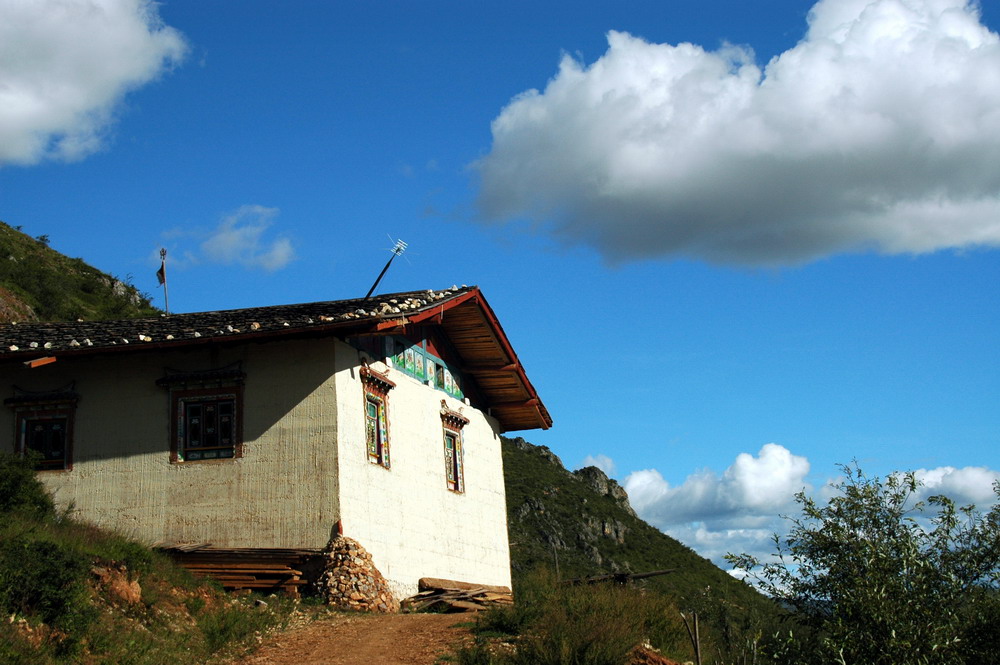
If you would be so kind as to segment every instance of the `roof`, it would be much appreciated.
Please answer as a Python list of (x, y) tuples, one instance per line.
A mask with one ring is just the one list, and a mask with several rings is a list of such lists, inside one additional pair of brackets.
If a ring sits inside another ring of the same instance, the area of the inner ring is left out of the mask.
[(435, 290), (413, 291), (356, 299), (205, 312), (162, 315), (158, 317), (122, 320), (0, 324), (0, 361), (23, 361), (97, 354), (141, 352), (156, 349), (322, 335), (401, 334), (416, 325), (438, 325), (449, 340), (461, 364), (460, 370), (475, 381), (477, 392), (505, 431), (551, 427), (551, 420), (493, 312), (477, 286)]

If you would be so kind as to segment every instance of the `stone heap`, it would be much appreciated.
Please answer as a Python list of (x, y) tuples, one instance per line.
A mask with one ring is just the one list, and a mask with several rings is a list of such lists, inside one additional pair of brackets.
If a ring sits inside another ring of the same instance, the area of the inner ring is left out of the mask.
[(342, 536), (336, 536), (328, 545), (324, 552), (324, 567), (317, 584), (328, 605), (336, 609), (385, 613), (399, 612), (399, 603), (392, 594), (385, 579), (374, 565), (370, 554), (355, 540)]

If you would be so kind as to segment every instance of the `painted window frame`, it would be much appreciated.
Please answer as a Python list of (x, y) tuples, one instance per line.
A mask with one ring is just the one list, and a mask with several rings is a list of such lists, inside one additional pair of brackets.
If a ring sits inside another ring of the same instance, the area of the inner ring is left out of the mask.
[[(185, 464), (211, 462), (223, 462), (241, 458), (243, 454), (243, 385), (225, 387), (210, 387), (190, 389), (179, 389), (171, 391), (171, 447), (170, 456), (171, 462)], [(216, 408), (223, 404), (232, 404), (231, 423), (231, 445), (201, 446), (191, 445), (190, 440), (189, 414), (193, 407), (206, 407), (213, 404)], [(213, 455), (209, 457), (202, 456), (192, 457), (197, 452), (209, 452)]]
[(464, 457), (464, 444), (463, 429), (470, 421), (458, 411), (454, 411), (448, 408), (446, 403), (443, 399), (441, 403), (442, 432), (445, 472), (445, 483), (448, 490), (457, 494), (463, 494), (467, 491), (464, 475), (465, 468)]
[(33, 423), (54, 423), (60, 420), (63, 426), (62, 456), (55, 458), (48, 456), (37, 460), (34, 466), (36, 471), (49, 473), (72, 471), (74, 462), (74, 431), (76, 410), (79, 397), (72, 384), (60, 390), (39, 392), (25, 391), (15, 387), (15, 396), (3, 402), (14, 410), (15, 418), (14, 453), (22, 457), (29, 454), (28, 435)]
[(417, 343), (403, 337), (388, 336), (382, 351), (387, 360), (395, 369), (447, 394), (455, 399), (462, 400), (466, 396), (462, 389), (463, 380), (451, 368), (448, 362), (436, 355), (426, 348), (426, 341)]
[[(244, 387), (246, 375), (242, 369), (242, 362), (238, 361), (222, 368), (191, 371), (164, 369), (164, 376), (157, 380), (155, 384), (168, 390), (169, 428), (169, 463), (182, 465), (229, 462), (243, 457)], [(232, 402), (232, 445), (207, 447), (188, 445), (189, 430), (187, 420), (188, 407), (224, 402)], [(232, 449), (232, 455), (194, 458), (190, 458), (189, 449), (204, 448), (218, 451)]]
[(367, 365), (363, 365), (360, 372), (363, 388), (363, 415), (366, 457), (370, 463), (386, 469), (391, 469), (391, 443), (389, 421), (389, 391), (397, 385), (389, 379), (386, 373), (379, 372)]

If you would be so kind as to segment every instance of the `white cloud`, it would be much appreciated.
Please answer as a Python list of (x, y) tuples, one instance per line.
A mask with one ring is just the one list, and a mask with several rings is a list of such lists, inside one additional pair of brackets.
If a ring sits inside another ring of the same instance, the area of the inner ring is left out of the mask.
[(610, 476), (615, 472), (615, 463), (611, 458), (603, 454), (599, 454), (595, 456), (587, 455), (583, 460), (582, 467), (594, 466), (600, 469), (606, 474)]
[[(773, 535), (785, 536), (789, 525), (782, 516), (798, 517), (801, 512), (793, 496), (802, 489), (823, 505), (835, 495), (833, 484), (844, 481), (844, 477), (830, 478), (815, 492), (805, 480), (811, 466), (805, 457), (795, 455), (781, 445), (770, 443), (763, 446), (755, 457), (742, 452), (721, 475), (707, 469), (692, 474), (680, 486), (672, 487), (655, 468), (637, 471), (627, 475), (624, 484), (631, 504), (640, 517), (725, 568), (723, 557), (726, 553), (748, 553), (764, 559), (774, 552)], [(914, 471), (921, 486), (913, 499), (922, 501), (935, 494), (947, 495), (959, 505), (974, 504), (982, 513), (987, 511), (998, 501), (992, 486), (1000, 480), (1000, 471), (982, 467), (942, 467)], [(928, 516), (936, 512), (932, 506), (919, 523), (929, 525)]]
[(481, 181), (479, 207), (487, 219), (526, 217), (548, 226), (565, 241), (591, 244), (612, 260), (684, 255), (722, 263), (774, 264), (799, 262), (841, 251), (874, 249), (891, 254), (1000, 243), (1000, 63), (1000, 37), (985, 27), (972, 0), (821, 0), (810, 10), (808, 32), (800, 43), (760, 68), (749, 48), (730, 46), (711, 52), (692, 44), (654, 44), (621, 32), (608, 33), (609, 51), (589, 67), (566, 55), (543, 92), (530, 90), (513, 99), (492, 123), (493, 149), (476, 165)]
[(776, 532), (784, 532), (784, 526), (781, 514), (795, 514), (794, 494), (801, 490), (811, 489), (805, 479), (810, 467), (808, 460), (775, 443), (767, 443), (755, 456), (742, 452), (721, 475), (707, 469), (692, 474), (680, 486), (671, 487), (657, 470), (651, 469), (634, 472), (626, 477), (624, 484), (632, 506), (643, 519), (724, 567), (722, 557), (729, 552), (748, 552), (762, 557), (771, 551), (770, 537)]
[(225, 216), (217, 228), (201, 244), (202, 255), (209, 261), (224, 264), (239, 264), (249, 268), (259, 268), (269, 272), (282, 268), (294, 259), (295, 253), (291, 242), (286, 236), (267, 241), (262, 238), (280, 210), (257, 205), (246, 205), (229, 215)]
[[(267, 231), (273, 226), (274, 218), (280, 213), (279, 209), (256, 205), (244, 205), (233, 212), (223, 216), (218, 225), (210, 231), (194, 228), (174, 228), (161, 233), (161, 240), (168, 249), (167, 261), (168, 269), (184, 269), (199, 265), (211, 263), (227, 265), (237, 264), (250, 269), (260, 269), (270, 272), (283, 268), (295, 258), (295, 251), (291, 240), (284, 236), (266, 239)], [(159, 247), (155, 247), (149, 254), (149, 265), (160, 265)], [(195, 243), (197, 247), (193, 249), (188, 246)]]
[(76, 160), (101, 148), (117, 107), (127, 92), (146, 83), (182, 59), (187, 47), (180, 33), (160, 21), (155, 4), (149, 0), (8, 0), (0, 3), (0, 163), (32, 164), (46, 158)]
[(984, 467), (965, 467), (960, 469), (948, 466), (931, 469), (919, 469), (915, 472), (916, 478), (924, 484), (918, 492), (918, 497), (924, 500), (931, 495), (945, 495), (960, 505), (974, 504), (980, 509), (986, 509), (997, 501), (993, 488), (994, 484), (1000, 481), (1000, 472)]
[(761, 448), (756, 457), (742, 452), (730, 467), (720, 476), (707, 469), (692, 474), (679, 487), (670, 487), (659, 472), (651, 469), (634, 472), (627, 477), (624, 485), (634, 509), (657, 526), (661, 527), (699, 522), (721, 525), (737, 523), (742, 527), (747, 525), (758, 526), (792, 505), (794, 493), (806, 487), (805, 477), (810, 469), (808, 460), (775, 443), (768, 443)]

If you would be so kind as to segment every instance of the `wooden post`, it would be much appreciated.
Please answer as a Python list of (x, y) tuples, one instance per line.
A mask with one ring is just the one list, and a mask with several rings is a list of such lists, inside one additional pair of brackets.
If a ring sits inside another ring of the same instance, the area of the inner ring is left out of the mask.
[(685, 614), (681, 612), (681, 616), (689, 635), (695, 654), (695, 661), (696, 665), (702, 665), (700, 643), (699, 626), (697, 612), (692, 612), (693, 626), (689, 623)]

